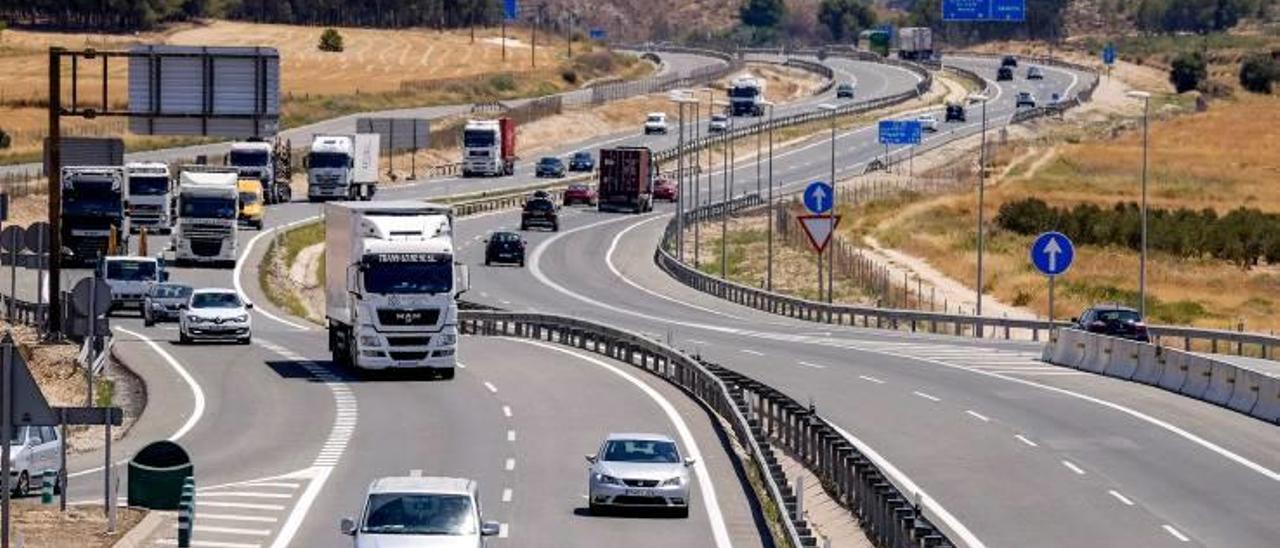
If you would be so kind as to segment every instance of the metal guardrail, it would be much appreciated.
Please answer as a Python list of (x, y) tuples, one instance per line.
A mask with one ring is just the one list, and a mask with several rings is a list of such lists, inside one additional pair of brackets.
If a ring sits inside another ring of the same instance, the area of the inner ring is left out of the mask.
[(782, 531), (772, 531), (775, 543), (796, 547), (817, 546), (817, 542), (797, 504), (797, 495), (771, 449), (777, 445), (813, 472), (837, 501), (855, 513), (871, 540), (881, 547), (951, 547), (951, 543), (916, 504), (910, 493), (905, 493), (877, 466), (810, 408), (772, 388), (743, 375), (694, 358), (674, 348), (626, 330), (569, 317), (545, 314), (460, 310), (459, 327), (463, 334), (517, 337), (542, 340), (580, 348), (638, 367), (679, 387), (722, 418), (745, 449), (764, 486), (764, 495), (783, 514)]

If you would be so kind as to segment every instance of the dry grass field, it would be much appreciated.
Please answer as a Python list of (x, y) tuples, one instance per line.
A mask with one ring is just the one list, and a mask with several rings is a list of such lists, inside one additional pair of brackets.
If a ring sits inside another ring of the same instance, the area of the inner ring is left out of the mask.
[[(163, 32), (121, 35), (55, 33), (7, 30), (0, 39), (0, 72), (5, 78), (0, 90), (0, 127), (13, 136), (13, 147), (0, 153), (0, 159), (33, 161), (46, 130), (48, 47), (122, 49), (137, 44), (244, 46), (254, 45), (278, 48), (282, 57), (282, 86), (286, 124), (304, 123), (346, 112), (448, 102), (477, 91), (475, 85), (429, 93), (400, 93), (403, 82), (463, 79), (498, 73), (516, 74), (516, 86), (499, 91), (510, 96), (556, 90), (569, 87), (559, 76), (569, 64), (562, 39), (537, 49), (537, 69), (530, 66), (530, 37), (525, 30), (509, 29), (506, 60), (502, 53), (502, 43), (498, 29), (477, 29), (474, 45), (467, 30), (441, 32), (427, 29), (395, 30), (340, 28), (346, 50), (339, 53), (320, 52), (316, 47), (323, 28), (221, 21), (198, 25), (181, 25)], [(70, 135), (123, 135), (124, 120), (92, 120), (64, 119), (65, 132)], [(83, 83), (79, 90), (80, 101), (97, 102), (100, 96), (101, 64), (84, 62), (78, 69)], [(122, 107), (127, 99), (125, 63), (110, 64), (109, 94), (112, 105)], [(643, 67), (637, 63), (614, 68), (632, 75)], [(132, 148), (156, 144), (131, 137), (127, 144)], [(589, 50), (589, 44), (577, 44), (575, 55)], [(69, 61), (64, 68), (64, 83), (70, 78)], [(70, 103), (70, 93), (67, 89), (63, 101)]]
[[(1280, 210), (1280, 98), (1243, 95), (1232, 101), (1215, 103), (1209, 111), (1152, 123), (1149, 200), (1152, 207), (1169, 208), (1213, 209), (1221, 213), (1243, 206), (1274, 213)], [(1183, 260), (1155, 253), (1148, 265), (1149, 309), (1153, 322), (1236, 328), (1242, 322), (1246, 329), (1267, 331), (1280, 328), (1280, 264), (1246, 270), (1215, 260)], [(1058, 206), (1089, 202), (1108, 208), (1120, 201), (1138, 201), (1140, 194), (1141, 132), (1128, 132), (1115, 139), (1087, 139), (1059, 144), (1055, 156), (1028, 177), (1012, 177), (987, 191), (986, 217), (993, 220), (1002, 203), (1033, 196)], [(972, 285), (976, 259), (972, 224), (976, 214), (973, 194), (934, 198), (897, 211), (872, 231), (884, 244), (922, 258), (952, 278)], [(1071, 270), (1059, 282), (1058, 314), (1064, 317), (1098, 301), (1136, 301), (1138, 258), (1131, 250), (1108, 247), (1081, 247)], [(1004, 232), (990, 224), (986, 286), (1002, 302), (1028, 307), (1043, 315), (1048, 312), (1045, 279), (1033, 270), (1026, 256), (1031, 238)]]

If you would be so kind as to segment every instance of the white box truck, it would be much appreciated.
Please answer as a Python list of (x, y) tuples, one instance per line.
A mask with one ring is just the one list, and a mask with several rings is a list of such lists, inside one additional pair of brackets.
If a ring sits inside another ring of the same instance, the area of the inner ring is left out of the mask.
[(332, 202), (325, 205), (325, 290), (329, 345), (335, 363), (370, 370), (407, 369), (429, 369), (447, 379), (454, 376), (457, 339), (457, 297), (469, 288), (467, 266), (455, 264), (452, 209), (445, 205), (408, 201)]
[(911, 60), (915, 61), (932, 59), (934, 53), (933, 48), (932, 29), (928, 27), (905, 27), (898, 30), (899, 57), (905, 60)]
[(314, 202), (332, 199), (369, 201), (375, 193), (379, 174), (379, 158), (380, 136), (376, 134), (352, 134), (348, 135), (315, 135), (304, 165), (307, 169), (308, 191), (308, 200)]
[(168, 165), (163, 163), (150, 163), (134, 162), (125, 165), (127, 183), (125, 187), (126, 211), (129, 217), (131, 229), (165, 233), (170, 232), (172, 226), (173, 184)]
[(239, 207), (238, 176), (236, 169), (205, 166), (184, 166), (181, 170), (178, 201), (178, 217), (173, 244), (178, 264), (199, 263), (210, 263), (233, 266), (237, 259), (237, 227)]

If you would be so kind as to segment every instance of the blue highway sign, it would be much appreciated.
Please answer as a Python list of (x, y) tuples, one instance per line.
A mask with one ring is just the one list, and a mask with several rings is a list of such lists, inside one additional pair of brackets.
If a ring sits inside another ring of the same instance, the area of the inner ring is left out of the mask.
[(1026, 15), (1026, 0), (942, 0), (943, 20), (950, 22), (975, 22), (994, 21), (1017, 22), (1025, 21)]
[(1074, 246), (1070, 239), (1060, 232), (1052, 231), (1040, 234), (1031, 247), (1030, 256), (1032, 262), (1040, 272), (1048, 276), (1057, 276), (1067, 271), (1074, 260)]
[(515, 20), (519, 15), (519, 7), (518, 0), (504, 0), (504, 15), (507, 20)]
[(834, 192), (831, 185), (822, 181), (814, 181), (806, 187), (803, 197), (806, 208), (814, 215), (823, 215), (831, 210), (834, 197)]
[(905, 121), (883, 120), (878, 123), (879, 143), (887, 145), (901, 145), (920, 144), (922, 137), (922, 127), (920, 121)]
[(599, 28), (593, 28), (589, 30), (589, 38), (593, 40), (601, 40), (605, 39), (606, 35), (606, 30)]

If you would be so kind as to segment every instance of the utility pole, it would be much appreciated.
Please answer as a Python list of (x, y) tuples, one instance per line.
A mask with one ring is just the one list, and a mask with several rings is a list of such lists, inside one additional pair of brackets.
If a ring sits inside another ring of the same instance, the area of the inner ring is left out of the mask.
[(1127, 95), (1132, 98), (1143, 101), (1143, 143), (1141, 197), (1141, 240), (1139, 282), (1139, 298), (1138, 309), (1141, 316), (1145, 319), (1146, 289), (1146, 270), (1148, 230), (1147, 207), (1148, 171), (1149, 126), (1149, 110), (1151, 93), (1143, 91), (1130, 91)]
[(979, 95), (974, 97), (982, 102), (982, 123), (980, 153), (977, 219), (977, 265), (976, 300), (975, 315), (979, 318), (977, 323), (976, 336), (980, 338), (983, 336), (983, 328), (981, 323), (983, 294), (984, 254), (985, 237), (984, 230), (985, 182), (986, 158), (987, 104), (989, 99), (985, 96)]
[(774, 104), (769, 102), (769, 118), (768, 139), (769, 143), (768, 150), (769, 157), (768, 164), (768, 220), (767, 224), (768, 242), (768, 248), (766, 282), (766, 291), (772, 291), (773, 271), (773, 235), (776, 213), (773, 193), (774, 189), (773, 173), (774, 115)]
[(52, 339), (60, 338), (62, 326), (62, 293), (61, 285), (62, 255), (61, 220), (61, 157), (60, 153), (61, 79), (60, 61), (62, 48), (51, 47), (49, 58), (49, 93), (48, 116), (49, 140), (48, 162), (46, 176), (48, 180), (48, 215), (50, 243), (49, 248), (49, 276), (48, 280), (49, 302), (46, 331)]

